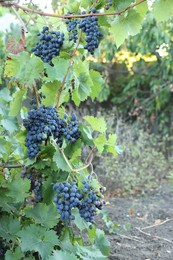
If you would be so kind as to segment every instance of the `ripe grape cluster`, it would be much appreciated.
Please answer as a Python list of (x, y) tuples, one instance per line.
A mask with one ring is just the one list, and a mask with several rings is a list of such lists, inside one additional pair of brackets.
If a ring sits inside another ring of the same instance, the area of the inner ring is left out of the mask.
[(53, 62), (52, 64), (52, 59), (57, 56), (59, 55), (61, 47), (62, 47), (64, 40), (64, 33), (60, 33), (59, 31), (51, 31), (50, 32), (49, 27), (45, 26), (40, 33), (37, 34), (38, 37), (39, 35), (39, 42), (36, 43), (36, 45), (32, 50), (36, 56), (40, 57), (41, 58), (43, 62), (47, 63), (52, 66), (54, 66)]
[(43, 179), (41, 175), (40, 174), (40, 173), (30, 170), (30, 171), (28, 174), (25, 167), (21, 172), (21, 178), (25, 178), (29, 179), (31, 183), (30, 190), (34, 196), (34, 202), (35, 206), (38, 202), (40, 202), (42, 198), (41, 186), (42, 188)]
[[(83, 181), (80, 190), (76, 182), (69, 183), (63, 182), (65, 183), (58, 183), (53, 186), (53, 188), (57, 193), (54, 199), (54, 201), (57, 205), (58, 213), (60, 214), (60, 218), (64, 223), (66, 225), (70, 225), (70, 221), (75, 219), (75, 217), (76, 216), (72, 215), (72, 208), (77, 208), (79, 211), (80, 216), (87, 222), (92, 223), (90, 224), (94, 223), (94, 216), (96, 215), (96, 211), (97, 209), (101, 210), (105, 202), (103, 199), (103, 196), (100, 191), (95, 190), (91, 185), (89, 182)], [(92, 228), (92, 225), (90, 225), (90, 228)]]
[[(78, 29), (81, 29), (84, 34), (85, 32), (85, 41), (88, 43), (83, 47), (88, 50), (88, 52), (92, 54), (93, 55), (96, 48), (98, 48), (99, 44), (99, 41), (100, 37), (103, 37), (103, 35), (99, 28), (100, 27), (98, 23), (98, 17), (93, 15), (93, 16), (84, 17), (79, 19), (72, 19), (68, 18), (66, 21), (66, 23), (68, 26), (67, 30), (71, 33), (69, 39), (70, 40), (74, 40), (72, 41), (76, 42), (78, 38)], [(92, 8), (92, 14), (97, 13), (97, 10), (94, 8)], [(86, 12), (82, 12), (82, 14), (86, 14)], [(71, 14), (73, 13), (69, 13), (67, 14)]]
[(40, 146), (43, 141), (47, 141), (50, 136), (51, 136), (56, 140), (57, 144), (62, 145), (63, 137), (66, 138), (69, 143), (72, 143), (76, 141), (79, 137), (78, 123), (75, 113), (74, 115), (73, 113), (71, 117), (66, 116), (62, 119), (60, 118), (58, 113), (57, 113), (56, 109), (50, 106), (40, 106), (38, 109), (34, 109), (28, 112), (28, 118), (23, 120), (24, 127), (26, 128), (27, 132), (27, 136), (25, 142), (25, 144), (27, 148), (28, 157), (31, 159), (36, 157), (36, 156), (40, 150)]
[(111, 5), (112, 7), (112, 0), (108, 0), (107, 4), (106, 4), (105, 8), (107, 11), (110, 7)]

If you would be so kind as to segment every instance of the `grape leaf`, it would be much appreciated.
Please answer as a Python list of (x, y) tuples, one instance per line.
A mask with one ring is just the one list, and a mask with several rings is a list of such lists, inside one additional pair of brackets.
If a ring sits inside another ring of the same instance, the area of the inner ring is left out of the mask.
[(33, 208), (27, 208), (25, 211), (27, 217), (31, 217), (35, 220), (36, 224), (40, 224), (48, 228), (53, 228), (57, 223), (58, 222), (57, 217), (57, 211), (53, 204), (48, 205), (40, 203)]
[(7, 77), (15, 77), (16, 80), (27, 87), (30, 87), (37, 84), (36, 83), (35, 81), (36, 79), (40, 79), (42, 78), (43, 68), (43, 62), (39, 58), (34, 56), (30, 56), (30, 54), (26, 52), (22, 52), (16, 55), (11, 55), (9, 59), (7, 60), (5, 65), (4, 76)]
[(70, 172), (71, 171), (68, 165), (60, 151), (58, 147), (56, 147), (56, 151), (53, 157), (53, 161), (55, 162), (58, 168), (64, 171)]
[(110, 250), (110, 244), (108, 240), (105, 235), (104, 231), (100, 230), (101, 229), (96, 229), (96, 236), (97, 236), (95, 240), (95, 243), (94, 243), (98, 249), (102, 252), (103, 255), (108, 256), (109, 256)]
[(100, 153), (102, 153), (104, 149), (105, 144), (107, 140), (105, 136), (106, 135), (102, 135), (98, 136), (95, 140), (94, 138), (94, 143)]
[(143, 14), (141, 14), (138, 12), (134, 10), (129, 10), (129, 11), (125, 13), (126, 14), (120, 16), (116, 16), (114, 20), (111, 25), (110, 32), (111, 33), (114, 40), (116, 42), (117, 48), (120, 46), (129, 35), (134, 35), (138, 33), (140, 31), (142, 22), (143, 20)]
[(46, 77), (43, 79), (47, 82), (59, 81), (62, 82), (66, 73), (67, 70), (69, 66), (69, 60), (66, 60), (62, 58), (58, 57), (57, 57), (52, 60), (54, 65), (54, 67), (51, 67), (49, 64), (45, 63), (44, 62), (44, 66), (46, 69), (47, 77)]
[(93, 84), (90, 85), (91, 89), (91, 95), (90, 93), (92, 100), (94, 100), (94, 98), (98, 97), (101, 90), (102, 86), (104, 82), (104, 81), (99, 72), (92, 70), (90, 70), (90, 76), (92, 80)]
[(41, 88), (40, 92), (42, 92), (46, 97), (46, 98), (42, 100), (42, 104), (46, 106), (55, 106), (57, 102), (58, 93), (60, 86), (60, 82), (58, 81), (53, 81), (55, 82), (50, 82), (43, 85)]
[(172, 16), (173, 16), (173, 1), (171, 0), (157, 0), (159, 1), (154, 1), (153, 6), (152, 4), (153, 12), (155, 18), (158, 22), (162, 21), (167, 20)]
[(11, 216), (2, 216), (4, 217), (0, 218), (0, 237), (7, 240), (8, 241), (15, 239), (18, 232), (19, 232), (20, 228), (20, 221), (18, 219)]
[(64, 251), (57, 250), (59, 251), (55, 250), (57, 251), (54, 251), (53, 255), (48, 258), (48, 260), (59, 260), (57, 259), (62, 260), (78, 260), (78, 259), (73, 253), (69, 253)]
[[(5, 184), (7, 185), (3, 186), (9, 189), (9, 190), (7, 194), (7, 196), (12, 197), (15, 202), (23, 202), (26, 197), (27, 197), (29, 193), (28, 194), (30, 187), (30, 181), (26, 179), (21, 179), (19, 178)], [(17, 193), (17, 197), (16, 195)]]
[(0, 123), (4, 128), (5, 129), (11, 134), (17, 130), (17, 127), (14, 121), (14, 118), (10, 118), (10, 117), (6, 119), (2, 119)]
[(75, 217), (74, 224), (75, 222), (75, 224), (79, 229), (81, 231), (85, 229), (85, 231), (88, 227), (89, 229), (89, 224), (82, 218), (81, 217), (78, 210), (77, 209), (73, 209), (72, 211), (72, 215), (76, 216)]
[(7, 250), (5, 254), (5, 260), (12, 260), (19, 259), (23, 259), (23, 257), (25, 257), (23, 253), (22, 252), (20, 247), (16, 247), (18, 248), (15, 248), (14, 253), (13, 251)]
[(27, 91), (26, 89), (24, 90), (20, 90), (15, 92), (13, 98), (12, 102), (10, 104), (10, 109), (9, 116), (15, 116), (19, 115), (22, 105), (22, 102), (24, 98)]
[(75, 241), (75, 245), (77, 249), (77, 250), (76, 254), (80, 256), (83, 260), (104, 260), (108, 258), (104, 255), (102, 253), (95, 245), (87, 246), (83, 247), (85, 246), (81, 246), (76, 242)]
[(96, 118), (92, 116), (84, 116), (84, 119), (90, 124), (93, 129), (93, 130), (97, 131), (101, 133), (104, 133), (105, 132), (107, 128), (106, 123), (103, 117), (97, 118)]
[(20, 231), (18, 233), (21, 239), (21, 247), (22, 251), (32, 251), (39, 252), (42, 258), (42, 260), (47, 260), (49, 255), (50, 255), (55, 245), (58, 245), (59, 243), (57, 236), (55, 231), (51, 230), (47, 230), (43, 227), (34, 224), (30, 224), (32, 225), (26, 227)]

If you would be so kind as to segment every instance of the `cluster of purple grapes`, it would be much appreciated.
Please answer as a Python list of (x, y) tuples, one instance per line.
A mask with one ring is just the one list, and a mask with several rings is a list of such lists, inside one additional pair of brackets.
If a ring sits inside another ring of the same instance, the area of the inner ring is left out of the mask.
[[(103, 200), (103, 196), (100, 191), (95, 190), (91, 185), (91, 184), (85, 181), (82, 182), (83, 186), (79, 189), (76, 182), (69, 183), (63, 182), (65, 183), (58, 183), (53, 186), (53, 188), (57, 193), (54, 199), (54, 201), (57, 205), (58, 213), (60, 214), (60, 218), (64, 223), (66, 225), (70, 225), (70, 221), (75, 219), (75, 216), (71, 214), (72, 208), (78, 208), (81, 217), (85, 219), (85, 221), (90, 223), (93, 224), (94, 222), (94, 216), (96, 215), (96, 211), (97, 209), (101, 210), (103, 205), (105, 204), (105, 201)], [(90, 225), (90, 228), (92, 228), (92, 225)]]
[[(68, 26), (67, 30), (71, 33), (69, 39), (70, 40), (74, 40), (72, 41), (76, 42), (78, 38), (78, 33), (77, 29), (81, 29), (84, 34), (85, 32), (85, 41), (88, 43), (83, 47), (88, 50), (88, 52), (92, 54), (93, 55), (96, 48), (98, 48), (99, 44), (99, 38), (102, 37), (103, 37), (103, 35), (99, 28), (100, 27), (98, 23), (98, 17), (93, 15), (93, 16), (84, 17), (79, 19), (73, 19), (67, 18), (66, 23)], [(98, 13), (96, 9), (94, 8), (91, 9), (92, 13)], [(86, 12), (82, 12), (82, 14), (86, 14)], [(69, 13), (67, 14), (71, 14), (73, 13)]]
[(69, 143), (72, 143), (76, 141), (79, 137), (80, 136), (78, 128), (78, 123), (76, 115), (74, 114), (73, 113), (71, 117), (66, 116), (62, 119), (60, 118), (58, 112), (57, 114), (56, 108), (54, 108), (50, 106), (46, 107), (41, 105), (38, 109), (34, 109), (28, 112), (28, 119), (23, 119), (23, 124), (27, 131), (27, 136), (25, 141), (25, 145), (27, 148), (28, 157), (31, 159), (35, 158), (37, 154), (38, 154), (40, 150), (40, 146), (42, 142), (47, 140), (51, 135), (56, 140), (57, 144), (62, 145), (63, 137), (65, 137)]
[(32, 192), (34, 196), (34, 202), (35, 206), (38, 202), (40, 202), (42, 198), (41, 186), (42, 187), (43, 180), (41, 176), (41, 175), (36, 172), (27, 173), (26, 168), (24, 168), (21, 172), (21, 178), (26, 178), (30, 180), (31, 181), (30, 192)]
[(111, 5), (112, 7), (112, 0), (108, 0), (107, 4), (106, 4), (105, 8), (107, 11), (110, 7)]
[(41, 58), (43, 62), (47, 63), (52, 66), (54, 66), (53, 62), (52, 64), (52, 59), (57, 56), (59, 55), (61, 47), (62, 47), (64, 40), (64, 33), (60, 33), (59, 31), (51, 31), (50, 32), (49, 27), (45, 26), (39, 34), (38, 32), (39, 40), (39, 41), (33, 49), (32, 47), (32, 50), (36, 56), (40, 57)]

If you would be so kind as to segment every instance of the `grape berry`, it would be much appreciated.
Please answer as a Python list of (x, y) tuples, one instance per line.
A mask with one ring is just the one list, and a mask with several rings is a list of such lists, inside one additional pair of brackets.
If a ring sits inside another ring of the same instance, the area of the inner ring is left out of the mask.
[[(87, 222), (88, 222), (92, 224), (94, 223), (94, 216), (96, 215), (96, 211), (97, 209), (101, 210), (103, 205), (105, 204), (105, 201), (103, 200), (103, 196), (100, 191), (95, 190), (91, 185), (91, 184), (83, 180), (82, 184), (82, 188), (79, 189), (76, 182), (69, 183), (63, 182), (65, 183), (58, 183), (53, 186), (53, 188), (57, 193), (54, 199), (54, 201), (57, 205), (58, 212), (60, 215), (60, 220), (64, 222), (65, 225), (70, 225), (70, 221), (75, 219), (76, 218), (71, 214), (72, 208), (77, 208), (79, 211), (80, 216)], [(92, 225), (90, 225), (90, 228), (92, 228)]]
[(60, 33), (59, 31), (50, 31), (49, 28), (50, 27), (44, 26), (41, 32), (36, 35), (40, 37), (39, 38), (40, 41), (36, 43), (36, 45), (32, 50), (36, 56), (37, 56), (41, 58), (43, 62), (50, 64), (48, 65), (54, 66), (53, 62), (52, 64), (52, 59), (55, 57), (59, 55), (61, 47), (62, 47), (64, 40), (64, 33)]
[(23, 122), (25, 128), (26, 128), (27, 132), (27, 136), (25, 142), (25, 144), (28, 149), (27, 154), (28, 152), (28, 157), (31, 159), (36, 157), (36, 156), (40, 150), (40, 146), (42, 142), (48, 140), (48, 139), (51, 135), (61, 147), (63, 139), (64, 136), (70, 144), (76, 141), (79, 137), (78, 122), (75, 114), (72, 114), (71, 118), (70, 119), (67, 115), (64, 119), (59, 118), (59, 114), (57, 113), (56, 109), (50, 106), (46, 107), (41, 105), (38, 109), (34, 109), (28, 112), (28, 119), (24, 119)]
[(108, 0), (107, 4), (106, 4), (105, 8), (107, 11), (110, 7), (111, 5), (112, 7), (112, 0)]

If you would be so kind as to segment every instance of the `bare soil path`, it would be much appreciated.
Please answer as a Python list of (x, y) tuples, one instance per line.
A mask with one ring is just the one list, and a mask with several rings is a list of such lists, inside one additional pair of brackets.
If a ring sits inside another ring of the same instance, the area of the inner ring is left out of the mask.
[(138, 197), (130, 197), (120, 198), (118, 197), (110, 199), (110, 205), (106, 208), (113, 222), (120, 225), (120, 234), (110, 234), (106, 232), (107, 237), (111, 243), (111, 254), (109, 258), (111, 260), (173, 260), (173, 192), (173, 187), (167, 183), (163, 183), (156, 189)]

